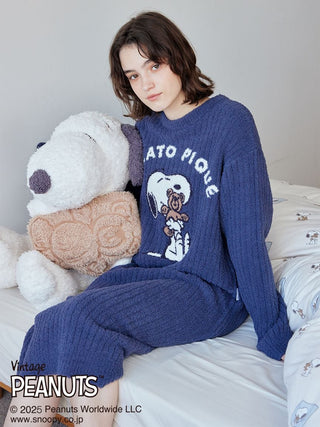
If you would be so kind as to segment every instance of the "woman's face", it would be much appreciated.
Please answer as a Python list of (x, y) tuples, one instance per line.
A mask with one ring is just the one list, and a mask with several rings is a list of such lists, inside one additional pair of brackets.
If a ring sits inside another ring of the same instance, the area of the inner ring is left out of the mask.
[(129, 81), (134, 92), (143, 103), (153, 111), (158, 112), (163, 111), (170, 120), (181, 117), (184, 113), (185, 108), (183, 102), (185, 98), (183, 91), (180, 77), (172, 72), (169, 65), (165, 63), (157, 63), (140, 54), (135, 44), (130, 44), (122, 47), (119, 55), (122, 68)]

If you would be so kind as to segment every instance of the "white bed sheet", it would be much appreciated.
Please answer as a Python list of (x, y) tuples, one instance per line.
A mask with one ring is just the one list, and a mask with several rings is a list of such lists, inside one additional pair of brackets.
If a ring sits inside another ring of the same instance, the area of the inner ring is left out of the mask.
[(1, 289), (0, 292), (0, 374), (0, 381), (10, 386), (10, 376), (15, 374), (12, 368), (11, 360), (13, 363), (19, 358), (20, 352), (25, 334), (32, 325), (37, 312), (35, 308), (23, 298), (18, 289), (18, 288)]
[[(120, 382), (120, 394), (119, 405), (124, 411), (115, 418), (115, 427), (206, 427), (210, 426), (237, 427), (257, 426), (262, 427), (283, 427), (287, 424), (286, 391), (283, 380), (283, 363), (272, 360), (256, 350), (256, 338), (250, 318), (239, 329), (224, 337), (191, 344), (157, 349), (146, 355), (129, 357), (124, 364), (124, 376)], [(10, 377), (13, 373), (11, 362), (18, 359), (25, 333), (32, 324), (36, 311), (24, 299), (16, 288), (0, 290), (0, 381), (10, 386)]]
[(210, 426), (239, 427), (257, 426), (262, 427), (284, 427), (287, 423), (286, 392), (283, 380), (283, 363), (272, 360), (256, 350), (256, 338), (250, 318), (240, 328), (225, 337), (207, 340), (202, 342), (168, 348), (157, 349), (147, 355), (130, 357), (125, 364), (125, 374), (121, 381), (119, 406), (141, 405), (143, 412), (130, 414), (122, 413), (117, 415), (115, 425), (121, 427), (160, 427), (164, 426), (185, 427), (206, 427)]

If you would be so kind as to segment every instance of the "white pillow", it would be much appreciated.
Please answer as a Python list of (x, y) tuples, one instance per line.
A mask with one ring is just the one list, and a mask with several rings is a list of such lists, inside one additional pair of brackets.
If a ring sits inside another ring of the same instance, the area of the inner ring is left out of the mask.
[(280, 180), (270, 179), (270, 182), (273, 193), (274, 192), (286, 193), (288, 195), (294, 195), (305, 198), (311, 201), (316, 204), (320, 205), (320, 188), (302, 185), (290, 184), (286, 181)]
[(320, 189), (309, 187), (293, 185), (279, 181), (271, 180), (271, 185), (273, 196), (273, 205), (274, 211), (272, 225), (269, 233), (266, 239), (266, 243), (269, 251), (269, 256), (271, 260), (276, 259), (320, 253), (320, 206), (317, 201), (320, 197)]

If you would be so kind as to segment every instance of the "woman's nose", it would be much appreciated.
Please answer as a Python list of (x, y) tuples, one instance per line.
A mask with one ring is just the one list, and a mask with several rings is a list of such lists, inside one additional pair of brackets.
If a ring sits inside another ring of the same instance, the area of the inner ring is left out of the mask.
[(147, 91), (153, 88), (154, 87), (154, 83), (152, 79), (150, 78), (144, 78), (143, 81), (142, 85), (143, 89), (143, 90)]

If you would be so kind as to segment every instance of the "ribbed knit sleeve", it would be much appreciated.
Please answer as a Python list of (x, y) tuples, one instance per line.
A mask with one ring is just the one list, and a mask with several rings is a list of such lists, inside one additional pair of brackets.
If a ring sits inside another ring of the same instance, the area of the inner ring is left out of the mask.
[(278, 360), (285, 354), (287, 345), (292, 333), (289, 327), (284, 301), (276, 289), (271, 266), (265, 242), (265, 238), (271, 225), (272, 213), (272, 199), (265, 161), (261, 148), (259, 147), (248, 151), (225, 165), (222, 177), (220, 191), (222, 227), (225, 235), (228, 249), (236, 274), (240, 296), (253, 320), (258, 339), (257, 348), (268, 356)]

